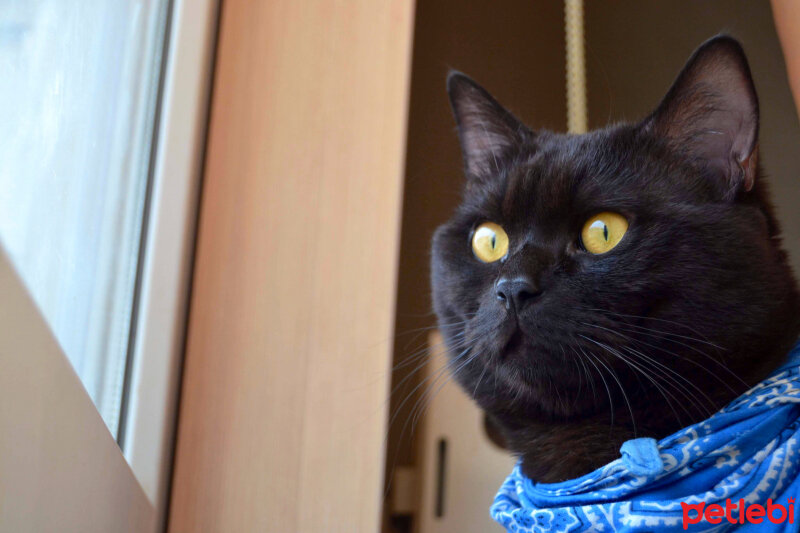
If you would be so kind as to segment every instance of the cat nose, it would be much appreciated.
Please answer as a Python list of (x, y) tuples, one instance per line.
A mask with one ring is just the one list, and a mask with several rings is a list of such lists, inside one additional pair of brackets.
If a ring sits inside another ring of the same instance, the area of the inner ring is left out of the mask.
[(513, 306), (516, 310), (520, 310), (526, 303), (536, 298), (542, 292), (528, 277), (518, 277), (511, 279), (504, 277), (497, 281), (495, 286), (497, 298), (504, 303), (507, 310)]

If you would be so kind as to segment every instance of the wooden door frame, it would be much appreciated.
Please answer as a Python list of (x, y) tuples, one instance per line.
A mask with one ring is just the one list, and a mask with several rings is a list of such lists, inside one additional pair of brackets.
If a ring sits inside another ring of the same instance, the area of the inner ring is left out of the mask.
[(225, 0), (222, 8), (180, 408), (169, 527), (170, 531), (277, 531), (375, 532), (380, 528), (386, 413), (395, 301), (414, 2), (406, 0), (336, 2), (283, 0), (264, 2)]

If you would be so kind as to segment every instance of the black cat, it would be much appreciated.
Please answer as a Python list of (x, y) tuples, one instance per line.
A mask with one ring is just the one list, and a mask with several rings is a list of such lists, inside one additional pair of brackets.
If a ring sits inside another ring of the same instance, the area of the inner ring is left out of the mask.
[(716, 411), (778, 366), (800, 333), (797, 288), (780, 241), (779, 230), (758, 163), (758, 103), (746, 58), (739, 43), (723, 35), (706, 42), (695, 52), (655, 112), (640, 123), (615, 125), (579, 136), (529, 130), (466, 75), (451, 72), (447, 84), (463, 150), (466, 178), (463, 202), (451, 219), (436, 231), (433, 241), (432, 274), (433, 300), (457, 380), (498, 425), (508, 448), (522, 458), (523, 473), (540, 482), (553, 482), (580, 476), (618, 457), (621, 443), (635, 436), (661, 438)]

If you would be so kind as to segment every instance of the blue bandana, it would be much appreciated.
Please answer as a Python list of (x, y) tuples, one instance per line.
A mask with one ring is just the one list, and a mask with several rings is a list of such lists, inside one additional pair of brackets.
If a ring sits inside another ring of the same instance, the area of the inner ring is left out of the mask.
[[(738, 527), (740, 531), (796, 531), (800, 526), (800, 509), (794, 507), (781, 524), (763, 518), (757, 523), (737, 511), (742, 506), (780, 504), (788, 510), (800, 497), (800, 341), (790, 353), (787, 362), (767, 379), (703, 422), (688, 427), (658, 442), (652, 439), (634, 439), (622, 444), (621, 458), (585, 476), (561, 483), (539, 484), (524, 476), (518, 464), (501, 487), (491, 508), (491, 516), (509, 531), (515, 533), (653, 531), (720, 531)], [(697, 510), (701, 504), (726, 506), (726, 500), (731, 511), (718, 522), (701, 519), (698, 510), (687, 511), (695, 520), (686, 520), (686, 504)], [(778, 510), (772, 515), (778, 519), (782, 513)]]

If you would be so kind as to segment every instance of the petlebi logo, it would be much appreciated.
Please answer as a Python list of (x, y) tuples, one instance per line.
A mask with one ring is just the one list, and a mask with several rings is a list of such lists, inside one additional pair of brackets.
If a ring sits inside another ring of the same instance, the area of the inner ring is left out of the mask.
[(692, 504), (681, 502), (681, 507), (683, 512), (682, 525), (685, 531), (691, 524), (698, 524), (703, 521), (715, 525), (726, 521), (731, 524), (761, 524), (765, 521), (774, 524), (795, 524), (795, 498), (789, 498), (786, 505), (779, 503), (773, 503), (773, 499), (768, 499), (766, 505), (756, 504), (746, 504), (743, 498), (733, 503), (730, 499), (725, 499), (725, 506), (718, 504), (707, 504), (703, 502)]

